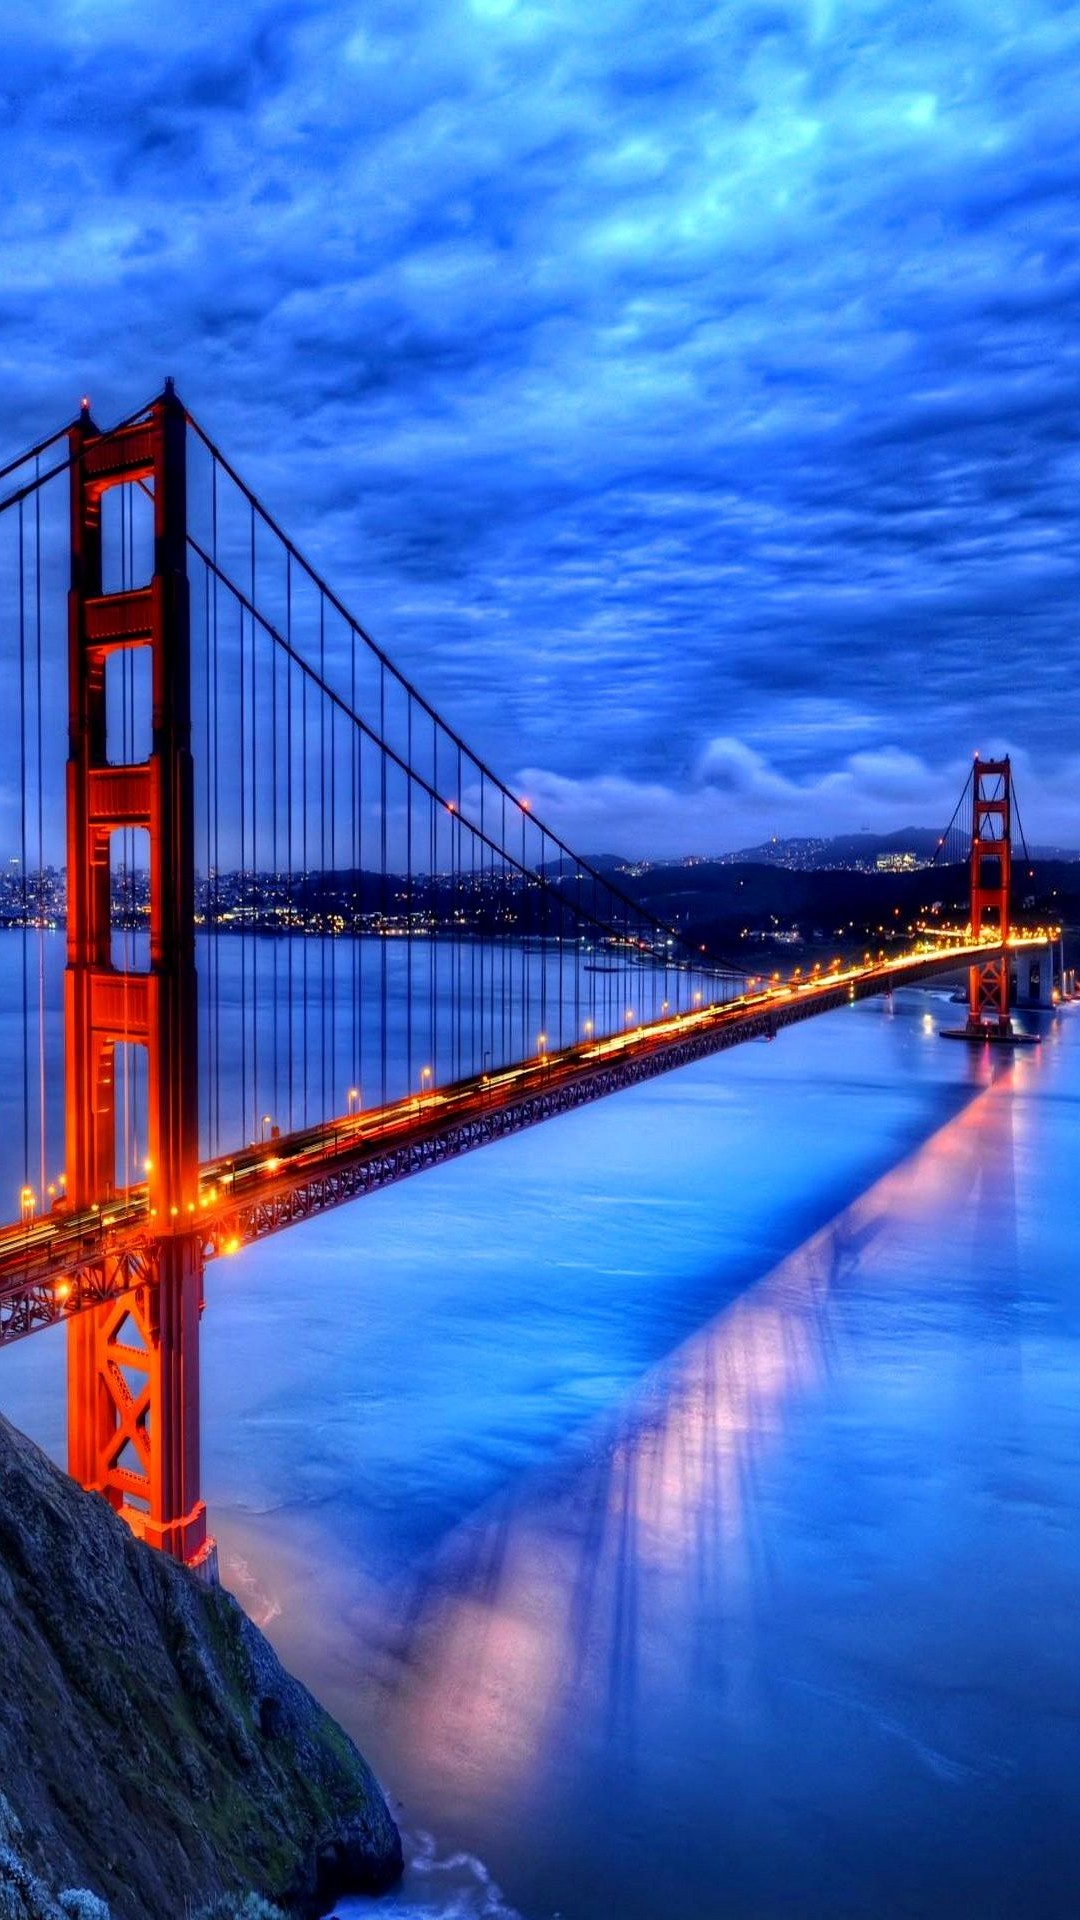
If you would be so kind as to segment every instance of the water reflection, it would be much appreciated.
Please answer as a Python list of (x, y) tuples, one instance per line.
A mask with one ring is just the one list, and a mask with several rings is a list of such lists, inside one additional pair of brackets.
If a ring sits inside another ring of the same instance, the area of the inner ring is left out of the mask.
[[(741, 1913), (789, 1912), (790, 1874), (808, 1871), (799, 1912), (865, 1911), (840, 1899), (837, 1874), (820, 1852), (821, 1821), (832, 1825), (848, 1871), (860, 1852), (843, 1797), (902, 1783), (899, 1821), (885, 1820), (885, 1863), (922, 1824), (921, 1799), (945, 1785), (977, 1802), (1017, 1769), (979, 1703), (976, 1728), (922, 1697), (919, 1672), (897, 1681), (892, 1661), (907, 1637), (867, 1611), (868, 1562), (879, 1580), (894, 1550), (873, 1531), (900, 1523), (899, 1588), (928, 1571), (926, 1514), (911, 1514), (902, 1476), (925, 1470), (897, 1454), (889, 1403), (939, 1391), (922, 1373), (970, 1295), (999, 1329), (992, 1364), (997, 1399), (1020, 1341), (1007, 1312), (1018, 1296), (1016, 1159), (1038, 1063), (979, 1063), (983, 1089), (911, 1159), (887, 1175), (651, 1372), (631, 1404), (451, 1533), (414, 1579), (360, 1622), (356, 1659), (382, 1692), (373, 1710), (381, 1728), (404, 1728), (429, 1790), (460, 1810), (501, 1808), (527, 1825), (540, 1803), (569, 1847), (573, 1820), (554, 1781), (562, 1770), (601, 1821), (614, 1907), (575, 1894), (566, 1913), (655, 1914), (661, 1886), (680, 1886), (666, 1855), (682, 1826), (665, 1793), (708, 1807), (710, 1785), (740, 1752), (756, 1799), (743, 1840), (729, 1835)], [(983, 1861), (962, 1870), (938, 1832), (924, 1830), (921, 1866), (891, 1866), (924, 1890), (925, 1904), (882, 1904), (880, 1912), (956, 1912), (957, 1887), (990, 1881)], [(500, 1836), (512, 1896), (527, 1886), (540, 1912), (559, 1880), (512, 1827)], [(805, 1639), (798, 1607), (823, 1587), (848, 1627), (827, 1653)], [(851, 1423), (851, 1382), (876, 1370), (884, 1404), (877, 1437)], [(643, 1816), (653, 1825), (652, 1893), (625, 1872), (631, 1827)], [(869, 1507), (829, 1525), (848, 1468), (879, 1481)], [(779, 1749), (801, 1747), (809, 1771), (779, 1816), (775, 1800)], [(986, 1411), (979, 1395), (942, 1410), (941, 1445)], [(679, 1896), (692, 1914), (708, 1915), (699, 1833), (698, 1860)], [(834, 1420), (835, 1451), (812, 1429), (822, 1405)], [(940, 1907), (923, 1885), (933, 1862), (943, 1877)], [(403, 1747), (391, 1736), (401, 1780), (410, 1773)], [(831, 1740), (847, 1743), (843, 1761), (830, 1754)], [(974, 1660), (974, 1691), (989, 1682)], [(796, 1505), (809, 1480), (810, 1510)]]
[(483, 1516), (456, 1530), (403, 1596), (400, 1619), (379, 1648), (384, 1686), (411, 1694), (410, 1716), (430, 1761), (442, 1752), (448, 1768), (466, 1748), (471, 1766), (498, 1776), (504, 1790), (510, 1773), (545, 1763), (563, 1720), (581, 1715), (584, 1693), (603, 1735), (631, 1753), (637, 1728), (644, 1648), (666, 1668), (697, 1656), (692, 1634), (739, 1607), (768, 1572), (766, 1544), (757, 1528), (757, 1484), (762, 1456), (781, 1442), (786, 1408), (837, 1366), (846, 1336), (838, 1295), (886, 1224), (896, 1203), (895, 1183), (909, 1174), (891, 1177), (820, 1232), (652, 1373), (631, 1408), (596, 1431), (558, 1467), (494, 1500)]
[[(689, 1071), (350, 1209), (214, 1270), (204, 1331), (207, 1481), (227, 1574), (293, 1666), (352, 1730), (394, 1792), (416, 1858), (397, 1911), (578, 1920), (855, 1920), (903, 1915), (1056, 1920), (1080, 1871), (1080, 1664), (1073, 1624), (1080, 1601), (1080, 1521), (1074, 1457), (1080, 1386), (1072, 1189), (1080, 1139), (1079, 1023), (1061, 1017), (1041, 1050), (1010, 1057), (940, 1044), (914, 995), (886, 1015), (865, 1008)], [(5, 1356), (6, 1408), (35, 1432), (61, 1415), (62, 1370), (45, 1337)]]

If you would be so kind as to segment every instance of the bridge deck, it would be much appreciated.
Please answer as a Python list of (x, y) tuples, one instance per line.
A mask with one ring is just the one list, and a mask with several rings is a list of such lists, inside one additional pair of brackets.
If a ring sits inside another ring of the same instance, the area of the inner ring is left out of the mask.
[[(112, 1202), (77, 1214), (57, 1209), (36, 1222), (0, 1229), (0, 1345), (151, 1280), (154, 1240), (164, 1232), (198, 1230), (208, 1258), (238, 1251), (242, 1246), (482, 1145), (747, 1040), (772, 1037), (786, 1026), (868, 997), (959, 970), (1002, 951), (983, 943), (913, 953), (776, 987), (522, 1063), (247, 1148), (201, 1167), (198, 1198), (186, 1217), (163, 1223), (148, 1212), (145, 1189), (133, 1188)], [(1011, 949), (1042, 944), (1042, 936), (1013, 936)]]

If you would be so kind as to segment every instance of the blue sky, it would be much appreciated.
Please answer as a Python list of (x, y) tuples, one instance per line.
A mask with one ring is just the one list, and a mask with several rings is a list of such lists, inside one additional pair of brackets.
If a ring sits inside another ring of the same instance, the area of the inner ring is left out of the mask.
[(1080, 836), (1072, 704), (1080, 483), (1080, 7), (1041, 0), (732, 0), (724, 6), (518, 0), (370, 0), (370, 4), (2, 0), (0, 442), (14, 448), (70, 412), (84, 389), (105, 421), (175, 376), (184, 398), (378, 637), (464, 734), (584, 849), (709, 850), (781, 833), (945, 818), (974, 748), (1012, 748), (1021, 768), (1029, 833)]

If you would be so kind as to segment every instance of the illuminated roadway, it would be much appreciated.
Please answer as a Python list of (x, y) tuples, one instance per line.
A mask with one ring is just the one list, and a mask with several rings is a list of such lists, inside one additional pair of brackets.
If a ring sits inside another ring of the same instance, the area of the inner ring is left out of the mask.
[[(592, 1038), (512, 1066), (249, 1146), (201, 1167), (197, 1194), (169, 1224), (148, 1213), (145, 1188), (132, 1187), (119, 1200), (75, 1214), (60, 1205), (39, 1219), (0, 1229), (0, 1344), (150, 1280), (153, 1239), (169, 1229), (200, 1232), (207, 1257), (236, 1252), (245, 1244), (448, 1159), (619, 1090), (746, 1040), (770, 1037), (801, 1019), (996, 957), (1001, 945), (960, 943), (845, 967), (837, 962), (827, 970), (602, 1038)], [(1010, 951), (1045, 945), (1043, 930), (1010, 938)]]

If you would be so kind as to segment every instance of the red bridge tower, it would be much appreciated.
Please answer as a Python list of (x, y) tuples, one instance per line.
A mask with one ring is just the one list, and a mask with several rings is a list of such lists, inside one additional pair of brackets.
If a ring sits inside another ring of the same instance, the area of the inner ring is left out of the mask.
[(992, 931), (1001, 939), (1001, 953), (971, 966), (969, 973), (969, 1004), (967, 1032), (974, 1037), (1014, 1038), (1010, 1010), (1010, 965), (1009, 952), (1011, 880), (1011, 773), (1009, 756), (1000, 760), (984, 761), (976, 757), (972, 777), (972, 827), (970, 869), (971, 927), (975, 939)]
[[(144, 1539), (189, 1564), (214, 1565), (199, 1486), (199, 1324), (204, 1250), (192, 1220), (198, 1197), (197, 1014), (194, 944), (194, 834), (190, 715), (190, 649), (186, 538), (186, 415), (170, 384), (143, 420), (104, 435), (94, 427), (87, 404), (70, 435), (72, 580), (69, 601), (69, 756), (67, 772), (68, 935), (65, 985), (67, 1189), (74, 1210), (88, 1208), (111, 1193), (121, 1205), (132, 1169), (117, 1170), (116, 1048), (130, 1042), (145, 1049), (148, 1110), (149, 1283), (77, 1316), (69, 1324), (69, 1466), (74, 1478), (103, 1495)], [(149, 966), (147, 972), (121, 971), (112, 961), (110, 837), (130, 826), (147, 830), (150, 853)], [(149, 583), (117, 593), (103, 591), (102, 500), (109, 489), (137, 485), (154, 496), (154, 562)], [(107, 661), (122, 648), (150, 652), (153, 728), (149, 758), (133, 765), (108, 762), (106, 725)]]

